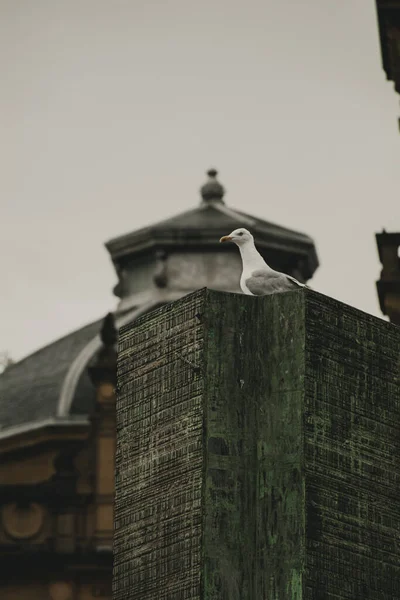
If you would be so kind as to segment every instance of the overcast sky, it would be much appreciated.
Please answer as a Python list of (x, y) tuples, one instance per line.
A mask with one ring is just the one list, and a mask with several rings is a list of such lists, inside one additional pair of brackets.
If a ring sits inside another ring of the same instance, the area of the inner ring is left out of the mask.
[(111, 0), (0, 0), (0, 93), (1, 236), (0, 350), (8, 350), (15, 360), (78, 327), (101, 316), (117, 305), (111, 290), (117, 279), (103, 244), (107, 239), (195, 206), (206, 169), (215, 165), (227, 190), (226, 203), (270, 221), (308, 233), (315, 239), (321, 265), (311, 284), (315, 289), (380, 317), (375, 287), (380, 271), (374, 234), (382, 229), (400, 230), (400, 138), (397, 127), (400, 102), (382, 70), (374, 0), (289, 0), (203, 1), (177, 0), (146, 2)]

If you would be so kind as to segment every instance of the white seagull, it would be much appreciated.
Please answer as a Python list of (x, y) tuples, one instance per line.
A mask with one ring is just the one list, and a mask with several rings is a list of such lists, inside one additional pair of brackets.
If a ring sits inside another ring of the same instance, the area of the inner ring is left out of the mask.
[(244, 294), (259, 296), (288, 291), (306, 286), (287, 274), (276, 271), (269, 267), (255, 247), (253, 235), (247, 230), (242, 227), (233, 231), (227, 236), (221, 237), (220, 242), (233, 242), (238, 246), (242, 260), (242, 273), (240, 281), (240, 286)]

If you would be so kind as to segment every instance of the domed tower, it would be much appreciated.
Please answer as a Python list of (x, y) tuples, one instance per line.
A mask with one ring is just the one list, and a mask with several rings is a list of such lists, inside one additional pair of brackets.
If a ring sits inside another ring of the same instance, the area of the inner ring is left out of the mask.
[(201, 188), (201, 201), (197, 207), (171, 218), (112, 240), (106, 243), (119, 278), (115, 291), (120, 300), (116, 313), (122, 313), (147, 303), (171, 301), (189, 292), (205, 286), (216, 289), (241, 293), (239, 283), (241, 268), (240, 257), (236, 247), (218, 244), (220, 237), (238, 227), (246, 227), (253, 233), (259, 250), (272, 267), (295, 276), (303, 282), (311, 278), (318, 265), (318, 261), (313, 241), (306, 235), (278, 226), (229, 207), (224, 202), (225, 190), (219, 182), (216, 170), (208, 170), (208, 180)]
[(0, 597), (7, 597), (8, 590), (14, 590), (17, 597), (79, 598), (95, 596), (111, 599), (115, 431), (116, 344), (118, 328), (157, 307), (204, 286), (216, 289), (240, 293), (241, 260), (237, 248), (219, 243), (219, 237), (241, 226), (248, 228), (254, 235), (258, 249), (272, 267), (292, 275), (304, 282), (311, 278), (319, 263), (314, 244), (309, 237), (231, 208), (225, 204), (225, 190), (218, 180), (216, 170), (209, 170), (197, 207), (170, 218), (111, 240), (105, 244), (119, 277), (114, 292), (118, 299), (116, 310), (104, 318), (68, 335), (7, 368), (0, 378), (0, 502), (1, 506), (0, 553), (4, 573), (0, 579)]

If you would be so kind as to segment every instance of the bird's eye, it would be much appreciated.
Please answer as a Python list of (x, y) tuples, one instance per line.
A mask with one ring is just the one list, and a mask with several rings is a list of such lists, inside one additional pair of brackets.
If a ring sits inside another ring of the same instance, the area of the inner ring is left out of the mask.
[(239, 232), (238, 236), (239, 234), (239, 236), (243, 236), (243, 232)]

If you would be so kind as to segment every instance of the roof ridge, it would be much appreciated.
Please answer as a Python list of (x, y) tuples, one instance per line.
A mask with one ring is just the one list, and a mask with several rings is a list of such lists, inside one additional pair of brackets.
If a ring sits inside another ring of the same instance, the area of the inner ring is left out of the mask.
[[(224, 204), (215, 205), (215, 209), (225, 215), (240, 223), (244, 216), (244, 220), (247, 221), (247, 225), (252, 227), (256, 226), (256, 220), (249, 215), (244, 214), (246, 213), (241, 213), (235, 209), (230, 208)], [(240, 215), (240, 218), (237, 216)]]
[(158, 229), (159, 227), (176, 219), (199, 211), (216, 208), (213, 204), (208, 205), (206, 204), (204, 205), (200, 205), (187, 210), (181, 212), (177, 212), (171, 216), (168, 217), (150, 225), (147, 225), (121, 235), (111, 238), (104, 243), (105, 247), (109, 250), (110, 246), (114, 245), (116, 242), (120, 242), (133, 236), (137, 236), (150, 231)]

